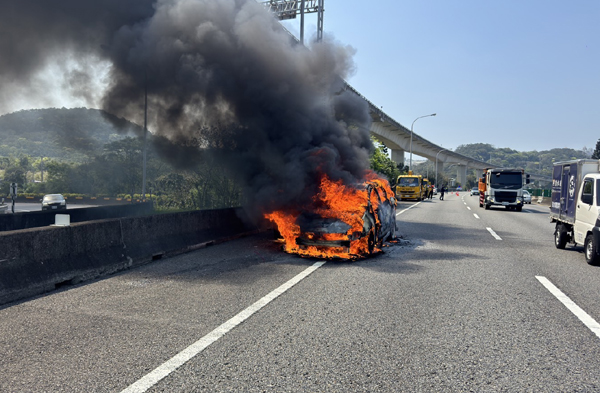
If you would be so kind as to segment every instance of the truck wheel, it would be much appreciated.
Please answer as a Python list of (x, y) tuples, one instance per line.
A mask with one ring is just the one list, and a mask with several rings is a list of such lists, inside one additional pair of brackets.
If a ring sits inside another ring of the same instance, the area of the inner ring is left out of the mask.
[(485, 204), (485, 210), (489, 210), (490, 209), (490, 205), (489, 204)]
[(522, 211), (522, 207), (524, 206), (520, 205), (516, 207), (516, 211), (520, 212)]
[(597, 254), (596, 249), (597, 251), (597, 247), (594, 243), (592, 234), (589, 234), (586, 238), (585, 240), (584, 249), (585, 254), (586, 262), (591, 265), (597, 265), (600, 263), (600, 259)]
[(567, 241), (567, 234), (565, 229), (563, 225), (561, 224), (560, 224), (556, 226), (554, 236), (555, 234), (555, 247), (558, 249), (564, 249), (566, 245)]

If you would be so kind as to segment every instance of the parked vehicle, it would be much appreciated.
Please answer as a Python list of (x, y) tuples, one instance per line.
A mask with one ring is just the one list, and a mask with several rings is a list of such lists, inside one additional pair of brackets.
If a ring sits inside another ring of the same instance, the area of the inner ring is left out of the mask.
[(470, 196), (477, 195), (481, 194), (479, 193), (479, 189), (477, 188), (472, 188), (470, 192)]
[(552, 192), (550, 212), (551, 222), (556, 223), (554, 235), (556, 248), (563, 250), (568, 242), (574, 245), (583, 245), (585, 257), (588, 264), (595, 265), (600, 264), (600, 222), (599, 218), (600, 208), (600, 160), (582, 159), (555, 163), (553, 169)]
[(59, 194), (49, 194), (45, 195), (41, 201), (42, 207), (41, 205), (42, 211), (49, 210), (63, 210), (67, 209), (67, 203), (63, 195)]
[(511, 209), (521, 211), (523, 206), (523, 185), (530, 183), (529, 176), (525, 174), (523, 169), (507, 168), (485, 168), (483, 175), (479, 180), (479, 205), (487, 210), (492, 206), (503, 206), (507, 209)]
[(532, 197), (528, 190), (523, 190), (523, 203), (526, 204), (531, 204)]
[(423, 175), (413, 175), (412, 171), (409, 171), (408, 175), (400, 175), (397, 179), (395, 190), (397, 200), (410, 199), (420, 201), (425, 199), (428, 181), (421, 176)]

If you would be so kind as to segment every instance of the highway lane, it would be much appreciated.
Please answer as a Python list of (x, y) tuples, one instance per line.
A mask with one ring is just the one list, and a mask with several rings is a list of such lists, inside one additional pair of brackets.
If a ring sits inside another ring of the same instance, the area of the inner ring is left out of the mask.
[[(400, 392), (513, 391), (595, 391), (600, 385), (598, 352), (600, 340), (535, 278), (544, 275), (594, 318), (600, 321), (600, 310), (597, 305), (598, 268), (588, 266), (578, 250), (555, 250), (546, 207), (528, 205), (523, 212), (479, 209), (475, 197), (451, 194), (444, 201), (400, 202), (398, 222), (401, 239), (380, 256), (352, 263), (327, 262), (147, 390), (152, 392), (227, 391), (315, 392), (381, 391)], [(316, 262), (281, 253), (268, 236), (262, 234), (161, 261), (93, 283), (77, 286), (0, 309), (0, 392), (39, 391), (120, 392), (181, 352)], [(502, 240), (496, 240), (486, 228), (491, 228)]]
[[(15, 213), (21, 213), (28, 212), (41, 211), (41, 203), (34, 203), (16, 202), (15, 205)], [(69, 204), (66, 211), (67, 213), (69, 209), (96, 207), (94, 205), (74, 204)], [(10, 214), (12, 207), (11, 203), (7, 201), (8, 209), (8, 214)], [(61, 213), (65, 213), (65, 210), (56, 210), (56, 212)]]

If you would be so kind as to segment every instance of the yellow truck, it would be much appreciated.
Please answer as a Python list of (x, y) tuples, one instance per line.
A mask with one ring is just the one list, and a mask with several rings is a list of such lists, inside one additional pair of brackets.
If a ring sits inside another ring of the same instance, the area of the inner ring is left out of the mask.
[(413, 175), (412, 171), (409, 171), (408, 175), (400, 175), (397, 180), (396, 185), (396, 200), (405, 200), (409, 199), (421, 201), (427, 196), (427, 187), (430, 182), (421, 175)]

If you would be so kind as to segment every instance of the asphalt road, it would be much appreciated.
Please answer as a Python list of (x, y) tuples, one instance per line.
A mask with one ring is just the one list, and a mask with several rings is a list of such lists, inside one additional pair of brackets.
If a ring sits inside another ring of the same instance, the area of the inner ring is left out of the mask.
[[(556, 250), (553, 244), (553, 225), (549, 223), (547, 206), (528, 205), (522, 212), (478, 208), (477, 197), (446, 195), (446, 201), (401, 202), (398, 211), (399, 240), (379, 256), (356, 262), (325, 262), (284, 254), (268, 235), (245, 238), (154, 263), (107, 278), (0, 308), (0, 392), (9, 392), (463, 392), (592, 392), (600, 390), (600, 339), (594, 332), (593, 321), (600, 321), (600, 268), (588, 266), (580, 249)], [(567, 297), (580, 308), (572, 312), (543, 283), (550, 282)]]

